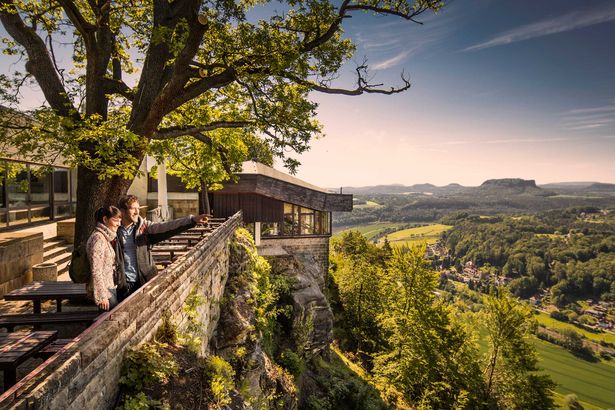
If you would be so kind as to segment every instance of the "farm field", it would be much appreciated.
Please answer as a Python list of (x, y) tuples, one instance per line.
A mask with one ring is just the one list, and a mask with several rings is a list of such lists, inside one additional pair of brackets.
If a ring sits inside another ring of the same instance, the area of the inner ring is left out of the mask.
[[(555, 390), (557, 394), (555, 398), (560, 407), (565, 408), (565, 396), (569, 394), (575, 394), (586, 409), (598, 409), (615, 408), (615, 391), (612, 386), (615, 380), (615, 367), (603, 361), (594, 363), (579, 359), (563, 348), (545, 341), (532, 337), (532, 342), (536, 348), (539, 361), (539, 367), (555, 381), (558, 385)], [(479, 342), (482, 354), (487, 351), (486, 333), (483, 329), (480, 334)]]
[[(437, 242), (440, 237), (441, 233), (451, 228), (449, 225), (437, 224), (430, 225), (405, 229), (391, 233), (386, 237), (392, 246), (410, 246), (422, 243), (432, 244)], [(384, 238), (379, 241), (379, 242), (383, 242)]]
[(382, 231), (388, 228), (395, 228), (399, 227), (403, 225), (402, 223), (384, 222), (380, 222), (374, 223), (367, 224), (348, 227), (340, 227), (338, 228), (334, 227), (334, 236), (342, 235), (341, 234), (351, 230), (358, 231), (364, 235), (369, 240)]
[(615, 344), (615, 334), (609, 333), (595, 333), (579, 327), (569, 323), (562, 322), (552, 318), (547, 314), (543, 312), (539, 312), (535, 317), (538, 322), (549, 328), (560, 329), (568, 329), (573, 330), (583, 335), (588, 339), (593, 340), (598, 342), (603, 341), (609, 342)]

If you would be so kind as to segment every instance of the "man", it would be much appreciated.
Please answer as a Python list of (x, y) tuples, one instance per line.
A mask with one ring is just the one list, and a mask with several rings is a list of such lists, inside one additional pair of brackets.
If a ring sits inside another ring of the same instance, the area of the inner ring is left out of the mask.
[(197, 224), (207, 223), (208, 219), (207, 215), (189, 216), (162, 223), (153, 223), (140, 217), (140, 207), (137, 196), (129, 195), (120, 199), (118, 206), (122, 214), (121, 224), (117, 231), (117, 237), (120, 249), (119, 260), (119, 267), (126, 280), (126, 285), (118, 290), (118, 298), (120, 302), (156, 275), (157, 269), (151, 251), (153, 245), (176, 235), (193, 227)]

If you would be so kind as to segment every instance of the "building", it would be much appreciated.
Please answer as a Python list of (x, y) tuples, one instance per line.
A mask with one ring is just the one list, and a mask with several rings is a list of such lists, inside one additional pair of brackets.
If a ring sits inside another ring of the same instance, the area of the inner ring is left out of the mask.
[(317, 259), (325, 274), (328, 269), (329, 239), (331, 235), (331, 213), (335, 211), (348, 212), (353, 210), (353, 195), (332, 193), (294, 177), (262, 164), (254, 162), (245, 162), (236, 183), (230, 182), (224, 184), (224, 189), (213, 192), (213, 214), (218, 217), (229, 217), (241, 209), (244, 223), (253, 234), (260, 256), (277, 256), (285, 254), (310, 254)]

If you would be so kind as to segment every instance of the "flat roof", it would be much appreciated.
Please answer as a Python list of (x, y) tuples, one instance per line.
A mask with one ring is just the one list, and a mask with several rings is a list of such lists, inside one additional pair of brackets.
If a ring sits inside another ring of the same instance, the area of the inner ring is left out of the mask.
[(277, 170), (264, 164), (253, 161), (247, 161), (242, 163), (242, 170), (240, 174), (260, 174), (302, 187), (325, 193), (332, 193), (324, 189), (290, 175)]

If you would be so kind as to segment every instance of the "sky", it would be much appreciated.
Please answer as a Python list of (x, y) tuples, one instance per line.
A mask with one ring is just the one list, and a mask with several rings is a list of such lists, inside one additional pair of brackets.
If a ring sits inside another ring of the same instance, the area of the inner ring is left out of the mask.
[[(313, 184), (331, 188), (395, 183), (409, 185), (417, 183), (480, 185), (485, 179), (517, 177), (544, 183), (571, 181), (615, 182), (615, 0), (448, 0), (445, 8), (436, 14), (424, 15), (420, 25), (397, 18), (358, 13), (345, 20), (345, 36), (355, 40), (357, 51), (354, 59), (343, 68), (337, 85), (352, 85), (354, 68), (366, 58), (374, 81), (389, 86), (399, 85), (402, 71), (411, 78), (412, 89), (397, 95), (366, 95), (355, 97), (314, 93), (310, 96), (319, 103), (318, 120), (323, 124), (325, 136), (311, 142), (311, 149), (297, 158), (302, 164), (296, 176)], [(40, 92), (24, 91), (24, 100), (34, 106), (41, 102)], [(0, 73), (16, 67), (2, 56)]]
[[(358, 63), (366, 56), (375, 82), (396, 85), (402, 71), (411, 78), (412, 89), (395, 96), (373, 95), (354, 97), (314, 94), (313, 98), (320, 103), (318, 118), (324, 126), (325, 137), (313, 142), (310, 151), (297, 158), (302, 162), (297, 177), (324, 187), (359, 186), (396, 183), (409, 185), (419, 183), (478, 185), (487, 179), (514, 177), (535, 180), (539, 183), (570, 181), (615, 182), (615, 1), (581, 0), (516, 1), (460, 0), (450, 2), (440, 13), (422, 19), (422, 26), (391, 17), (359, 15), (347, 20), (346, 33), (358, 46), (355, 58)], [(340, 81), (350, 81), (354, 63), (345, 67)]]

